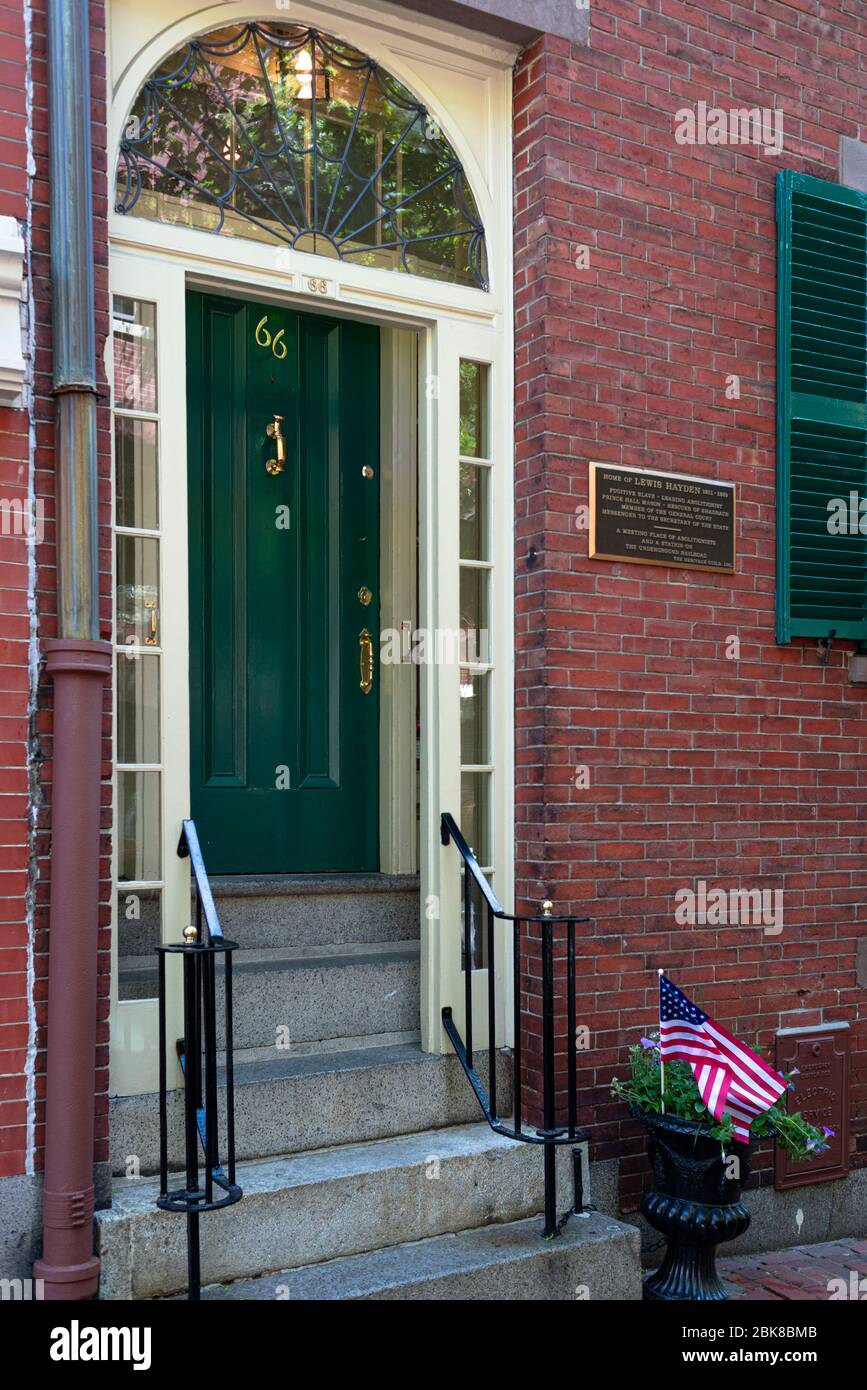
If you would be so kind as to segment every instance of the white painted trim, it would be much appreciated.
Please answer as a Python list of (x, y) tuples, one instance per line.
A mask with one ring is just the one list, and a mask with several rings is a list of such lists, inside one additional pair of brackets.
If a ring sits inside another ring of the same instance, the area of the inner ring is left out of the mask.
[(217, 0), (194, 7), (185, 0), (150, 0), (146, 16), (137, 0), (109, 0), (109, 70), (113, 101), (120, 84), (126, 82), (145, 45), (155, 44), (162, 58), (192, 37), (214, 28), (256, 20), (312, 26), (343, 40), (388, 66), (385, 54), (393, 52), (424, 61), (437, 60), (452, 70), (476, 76), (479, 71), (499, 72), (513, 69), (522, 45), (415, 12), (408, 17), (403, 5), (380, 0), (291, 0), (291, 9), (280, 10), (280, 4), (263, 0), (253, 4), (230, 0)]
[[(189, 813), (189, 639), (186, 601), (187, 513), (186, 469), (177, 465), (186, 453), (185, 277), (181, 266), (159, 258), (135, 256), (113, 248), (111, 259), (111, 292), (156, 304), (159, 491), (160, 599), (160, 646), (151, 650), (160, 660), (162, 921), (163, 941), (179, 941), (189, 920), (189, 861), (176, 856), (181, 822)], [(117, 795), (114, 799), (112, 1002), (110, 1085), (112, 1094), (135, 1094), (155, 1090), (157, 1072), (157, 1000), (119, 1001), (117, 965), (119, 934), (117, 918), (118, 892), (128, 888), (117, 884)], [(167, 1019), (168, 1076), (179, 1080), (173, 1041), (182, 1030), (178, 988), (172, 994)], [(179, 983), (178, 961), (170, 958), (168, 968)]]
[(22, 305), (27, 287), (24, 272), (25, 243), (17, 222), (12, 216), (0, 216), (0, 406), (16, 408), (22, 406), (26, 377), (26, 368), (22, 348)]
[[(441, 323), (437, 336), (436, 377), (439, 393), (436, 479), (427, 477), (427, 505), (420, 508), (429, 529), (420, 545), (426, 582), (421, 623), (426, 626), (425, 612), (436, 615), (430, 626), (457, 630), (459, 610), (459, 480), (458, 441), (460, 360), (465, 359), (490, 364), (491, 510), (491, 647), (491, 743), (493, 758), (491, 843), (496, 893), (506, 911), (513, 911), (514, 859), (514, 641), (513, 360), (511, 351), (503, 352), (499, 335), (463, 324)], [(455, 925), (461, 918), (458, 859), (454, 846), (441, 847), (438, 830), (440, 812), (449, 810), (460, 824), (459, 675), (454, 665), (431, 668), (437, 688), (426, 687), (431, 710), (439, 709), (426, 723), (423, 710), (423, 756), (438, 760), (438, 776), (431, 779), (440, 799), (422, 818), (422, 864), (426, 849), (432, 860), (422, 872), (422, 894), (434, 894), (439, 918), (423, 924), (422, 943), (422, 1019), (423, 1045), (431, 1051), (441, 1032), (440, 1007), (448, 1002), (463, 1033), (464, 1011), (459, 935)], [(511, 974), (507, 924), (497, 925), (497, 976), (501, 983), (497, 1004), (497, 1044), (511, 1043)], [(487, 1045), (487, 971), (477, 971), (474, 980), (474, 1038), (478, 1047)], [(505, 341), (512, 343), (511, 317)], [(423, 764), (422, 789), (427, 781)]]
[[(213, 274), (216, 265), (220, 267), (219, 281), (224, 282), (229, 268), (235, 268), (237, 283), (259, 288), (327, 311), (332, 301), (342, 301), (387, 322), (404, 323), (409, 315), (418, 323), (444, 314), (472, 322), (492, 324), (502, 310), (498, 297), (476, 288), (452, 285), (385, 269), (370, 268), (259, 243), (112, 213), (108, 221), (112, 244), (152, 253), (158, 249), (202, 278)], [(309, 288), (312, 281), (327, 287), (324, 292)]]
[[(496, 890), (507, 910), (512, 904), (514, 868), (513, 549), (513, 386), (511, 65), (506, 49), (473, 36), (446, 43), (442, 25), (398, 22), (393, 7), (349, 2), (340, 7), (298, 3), (291, 22), (311, 22), (356, 44), (422, 97), (464, 161), (486, 225), (493, 288), (486, 292), (291, 252), (248, 241), (111, 215), (111, 289), (147, 299), (165, 295), (160, 376), (170, 366), (174, 379), (161, 389), (162, 459), (172, 458), (171, 494), (163, 491), (163, 593), (175, 595), (177, 611), (164, 601), (164, 827), (188, 813), (188, 650), (185, 605), (177, 600), (186, 590), (186, 539), (184, 289), (189, 285), (285, 303), (300, 311), (353, 316), (418, 334), (418, 402), (419, 628), (457, 630), (459, 607), (458, 367), (461, 357), (491, 363), (491, 462), (493, 597), (492, 735), (495, 764), (492, 798)], [(422, 1045), (431, 1052), (450, 1050), (441, 1026), (441, 1008), (448, 1003), (463, 1026), (459, 874), (455, 848), (440, 846), (439, 821), (443, 809), (460, 815), (459, 693), (457, 667), (424, 665), (417, 669), (421, 720), (419, 865), (422, 899)], [(245, 4), (207, 5), (190, 14), (179, 0), (111, 0), (111, 72), (116, 74), (108, 149), (113, 149), (139, 86), (159, 60), (194, 33), (254, 15)], [(154, 1089), (155, 1055), (153, 1043), (141, 1053), (143, 1065), (116, 1057), (112, 1090)], [(113, 997), (131, 1046), (140, 1046), (156, 1012), (144, 1003), (118, 1005), (115, 979)], [(506, 1041), (510, 1017), (508, 958), (501, 954), (498, 1042)], [(176, 939), (187, 916), (175, 878), (163, 917)], [(485, 1046), (486, 1018), (475, 1019), (476, 1045)], [(170, 540), (167, 530), (169, 494), (176, 499)], [(477, 972), (477, 995), (484, 1005), (486, 974)]]
[[(405, 15), (387, 4), (293, 0), (291, 12), (268, 17), (274, 22), (311, 25), (344, 40), (375, 59), (425, 104), (460, 158), (477, 203), (488, 241), (491, 292), (497, 300), (512, 296), (511, 253), (502, 255), (512, 236), (511, 169), (511, 71), (519, 49), (414, 15), (409, 26)], [(112, 97), (108, 128), (108, 150), (116, 150), (142, 84), (165, 58), (199, 33), (262, 17), (262, 7), (238, 0), (204, 5), (191, 12), (185, 0), (150, 0), (146, 8), (137, 0), (111, 0), (109, 38)], [(286, 272), (319, 276), (334, 262), (284, 249), (238, 240), (238, 246), (253, 246), (255, 259), (264, 252)], [(401, 294), (413, 295), (402, 282), (414, 282), (418, 296), (440, 303), (439, 291), (486, 298), (484, 291), (442, 285), (414, 276), (400, 274)], [(342, 270), (359, 272), (362, 285), (381, 283), (385, 295), (396, 273), (342, 264)], [(111, 239), (124, 239), (123, 227), (142, 219), (111, 214)], [(166, 231), (213, 240), (212, 234), (166, 227)], [(222, 258), (235, 259), (232, 251), (225, 250)], [(237, 239), (220, 235), (223, 245)]]
[[(414, 331), (386, 328), (381, 331), (381, 432), (380, 628), (399, 631), (404, 621), (416, 628), (417, 502), (418, 342)], [(418, 865), (416, 746), (416, 668), (410, 663), (380, 663), (380, 866), (383, 873), (416, 873)]]

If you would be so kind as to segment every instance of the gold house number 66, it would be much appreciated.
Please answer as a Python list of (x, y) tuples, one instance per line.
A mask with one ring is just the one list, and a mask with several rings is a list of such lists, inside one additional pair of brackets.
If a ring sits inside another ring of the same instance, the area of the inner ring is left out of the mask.
[(281, 360), (286, 358), (288, 350), (284, 338), (284, 332), (282, 328), (272, 336), (267, 327), (268, 317), (266, 314), (258, 323), (255, 332), (255, 339), (257, 344), (265, 348), (270, 347), (275, 358)]

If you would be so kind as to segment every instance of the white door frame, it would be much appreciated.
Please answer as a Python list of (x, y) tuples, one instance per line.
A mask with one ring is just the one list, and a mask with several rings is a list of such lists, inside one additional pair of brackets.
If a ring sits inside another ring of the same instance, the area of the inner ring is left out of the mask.
[[(380, 575), (380, 630), (400, 633), (417, 629), (418, 387), (418, 334), (408, 328), (381, 328)], [(380, 663), (380, 871), (393, 874), (414, 874), (418, 872), (416, 682), (412, 663)]]
[[(303, 310), (362, 318), (394, 332), (383, 334), (386, 355), (410, 331), (418, 335), (418, 411), (419, 627), (431, 633), (459, 629), (459, 364), (463, 358), (490, 364), (492, 607), (492, 845), (498, 895), (508, 911), (512, 903), (514, 867), (513, 638), (513, 396), (511, 75), (515, 48), (464, 34), (456, 48), (453, 27), (422, 20), (411, 26), (389, 6), (298, 3), (285, 21), (313, 24), (368, 52), (425, 102), (462, 158), (486, 228), (491, 286), (488, 292), (284, 250), (250, 241), (110, 214), (110, 291), (157, 303), (162, 495), (162, 813), (165, 940), (179, 940), (189, 912), (188, 862), (175, 856), (180, 820), (189, 813), (189, 721), (187, 587), (185, 293), (188, 286), (257, 297)], [(421, 1004), (422, 1047), (431, 1052), (450, 1049), (441, 1027), (441, 1008), (448, 1003), (463, 1026), (459, 877), (456, 851), (440, 845), (439, 817), (445, 809), (460, 817), (459, 687), (457, 665), (418, 665), (421, 720), (420, 754)], [(212, 4), (185, 18), (180, 0), (111, 0), (112, 96), (108, 149), (116, 149), (135, 95), (160, 60), (195, 34), (262, 15), (262, 5)], [(112, 1093), (129, 1094), (156, 1089), (156, 1001), (118, 1001), (116, 930), (112, 977)], [(499, 1043), (508, 1041), (511, 981), (502, 953)], [(406, 438), (406, 402), (395, 401), (390, 429)], [(399, 789), (392, 745), (382, 795)], [(478, 971), (475, 994), (484, 1002), (487, 973)], [(478, 1045), (485, 1043), (486, 1018), (474, 1020)], [(177, 1036), (177, 1017), (169, 1015), (168, 1038)], [(383, 830), (383, 843), (395, 844), (394, 831)], [(407, 720), (404, 709), (401, 737), (406, 748)]]

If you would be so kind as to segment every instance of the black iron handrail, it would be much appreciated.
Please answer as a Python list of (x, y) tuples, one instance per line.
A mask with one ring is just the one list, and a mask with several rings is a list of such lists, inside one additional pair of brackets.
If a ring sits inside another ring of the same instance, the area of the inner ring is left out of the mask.
[[(444, 846), (454, 843), (464, 865), (463, 886), (465, 1023), (466, 1040), (461, 1037), (450, 1006), (442, 1008), (442, 1023), (491, 1129), (506, 1138), (544, 1146), (545, 1204), (545, 1237), (557, 1234), (570, 1213), (558, 1222), (556, 1211), (556, 1148), (567, 1143), (573, 1145), (573, 1213), (584, 1209), (580, 1143), (587, 1141), (590, 1132), (577, 1126), (577, 1058), (575, 980), (575, 925), (590, 919), (555, 915), (547, 909), (540, 915), (515, 916), (504, 911), (452, 814), (441, 814), (441, 839)], [(542, 1029), (543, 1127), (530, 1132), (524, 1129), (521, 1086), (522, 1042), (520, 991), (522, 954), (521, 927), (532, 923), (540, 928), (542, 964)], [(498, 1116), (495, 1026), (496, 987), (495, 920), (512, 922), (512, 960), (514, 976), (513, 1125), (508, 1125)], [(473, 1032), (473, 964), (470, 945), (471, 885), (475, 883), (487, 907), (488, 1089), (474, 1065)], [(555, 1085), (554, 927), (566, 923), (567, 969), (567, 1124), (556, 1125)]]
[(196, 927), (199, 941), (203, 941), (202, 932), (202, 916), (204, 916), (209, 941), (223, 940), (223, 932), (220, 924), (200, 846), (195, 822), (191, 819), (187, 819), (182, 822), (182, 830), (177, 850), (178, 858), (189, 857), (195, 880), (197, 913)]
[[(160, 1191), (157, 1207), (187, 1215), (188, 1299), (200, 1298), (201, 1279), (199, 1217), (202, 1212), (221, 1209), (239, 1202), (243, 1194), (236, 1180), (233, 1055), (232, 956), (238, 944), (224, 939), (193, 820), (183, 820), (177, 856), (190, 858), (196, 889), (196, 925), (184, 928), (184, 942), (158, 946), (159, 976)], [(184, 1081), (185, 1187), (169, 1189), (168, 1154), (166, 986), (166, 956), (180, 954), (183, 959), (184, 1034), (176, 1042), (176, 1050)], [(224, 958), (226, 1170), (219, 1157), (219, 1132), (216, 1019), (216, 957)], [(204, 1185), (199, 1182), (199, 1145), (204, 1157)]]

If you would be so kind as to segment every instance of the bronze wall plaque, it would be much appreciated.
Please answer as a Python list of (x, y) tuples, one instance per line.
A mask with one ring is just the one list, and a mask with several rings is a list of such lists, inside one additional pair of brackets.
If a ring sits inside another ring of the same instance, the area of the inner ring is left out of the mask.
[(730, 573), (735, 570), (735, 485), (690, 475), (638, 469), (590, 462), (590, 558), (672, 566)]
[(791, 1112), (800, 1111), (809, 1122), (819, 1127), (825, 1126), (835, 1131), (829, 1149), (816, 1159), (800, 1162), (793, 1160), (777, 1144), (775, 1156), (775, 1188), (783, 1189), (846, 1176), (849, 1170), (849, 1029), (847, 1023), (833, 1023), (812, 1028), (780, 1030), (776, 1038), (776, 1067), (783, 1073), (797, 1069), (800, 1073), (793, 1078), (795, 1089), (787, 1094)]

